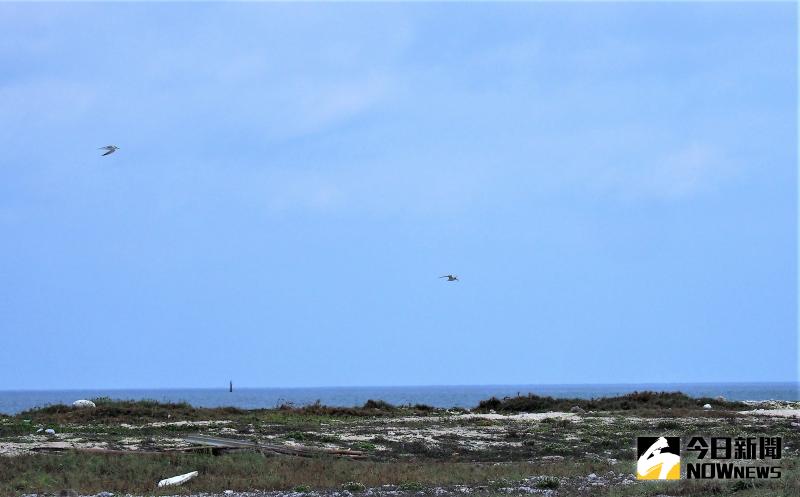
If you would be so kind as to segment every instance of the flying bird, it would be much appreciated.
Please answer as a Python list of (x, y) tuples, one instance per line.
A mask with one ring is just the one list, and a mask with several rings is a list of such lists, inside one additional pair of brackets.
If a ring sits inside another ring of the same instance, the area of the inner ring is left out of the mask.
[(450, 282), (455, 281), (459, 281), (458, 277), (455, 275), (450, 274), (442, 276), (438, 277), (441, 278), (447, 278), (447, 281)]
[(109, 145), (104, 147), (100, 147), (99, 150), (106, 150), (108, 151), (101, 156), (105, 156), (113, 153), (120, 148), (114, 145)]

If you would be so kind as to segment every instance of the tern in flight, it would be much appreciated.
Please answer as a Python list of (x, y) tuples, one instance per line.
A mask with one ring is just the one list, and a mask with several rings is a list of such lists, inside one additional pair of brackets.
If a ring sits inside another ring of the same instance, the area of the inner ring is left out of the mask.
[(455, 275), (450, 274), (442, 276), (438, 277), (440, 278), (447, 278), (447, 281), (450, 282), (455, 281), (459, 281), (458, 277)]
[(100, 150), (107, 150), (107, 152), (103, 154), (101, 156), (105, 156), (113, 153), (120, 148), (114, 145), (107, 145), (109, 146), (101, 147)]

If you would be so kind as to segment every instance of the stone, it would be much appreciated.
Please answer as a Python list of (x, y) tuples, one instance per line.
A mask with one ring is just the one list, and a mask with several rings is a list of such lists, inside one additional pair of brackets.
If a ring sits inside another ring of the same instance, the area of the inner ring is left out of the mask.
[(82, 408), (95, 408), (96, 404), (93, 402), (89, 400), (84, 399), (80, 399), (73, 402), (72, 405), (73, 407)]
[(574, 406), (570, 408), (570, 412), (573, 413), (580, 414), (584, 414), (586, 411), (580, 407), (578, 406)]
[(55, 435), (56, 433), (54, 429), (50, 428), (47, 429), (43, 431), (49, 435)]
[(709, 404), (704, 404), (702, 407), (703, 409), (708, 410), (712, 409), (712, 406)]

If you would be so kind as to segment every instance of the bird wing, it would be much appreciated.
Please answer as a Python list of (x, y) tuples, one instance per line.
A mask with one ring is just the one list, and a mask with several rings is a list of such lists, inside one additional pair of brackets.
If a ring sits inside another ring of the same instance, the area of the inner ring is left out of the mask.
[(115, 147), (111, 145), (108, 146), (100, 147), (99, 150), (104, 150), (102, 149), (108, 150), (112, 149)]
[(101, 155), (104, 156), (111, 154), (115, 151), (114, 149), (110, 149), (105, 153)]

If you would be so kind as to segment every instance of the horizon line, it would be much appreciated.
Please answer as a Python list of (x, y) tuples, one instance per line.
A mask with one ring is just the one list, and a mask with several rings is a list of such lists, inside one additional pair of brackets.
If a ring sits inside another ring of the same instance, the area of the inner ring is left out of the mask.
[[(312, 386), (238, 386), (234, 382), (234, 390), (255, 390), (262, 389), (285, 390), (322, 389), (358, 389), (381, 388), (430, 388), (453, 387), (552, 387), (585, 386), (622, 386), (665, 385), (738, 385), (793, 384), (800, 389), (800, 379), (793, 380), (725, 381), (681, 381), (665, 382), (661, 381), (590, 383), (523, 383), (458, 384), (427, 384), (405, 385), (334, 385)], [(0, 392), (35, 392), (103, 390), (114, 391), (177, 390), (207, 390), (228, 389), (227, 383), (216, 386), (170, 387), (86, 387), (52, 388), (6, 389), (0, 389)]]

